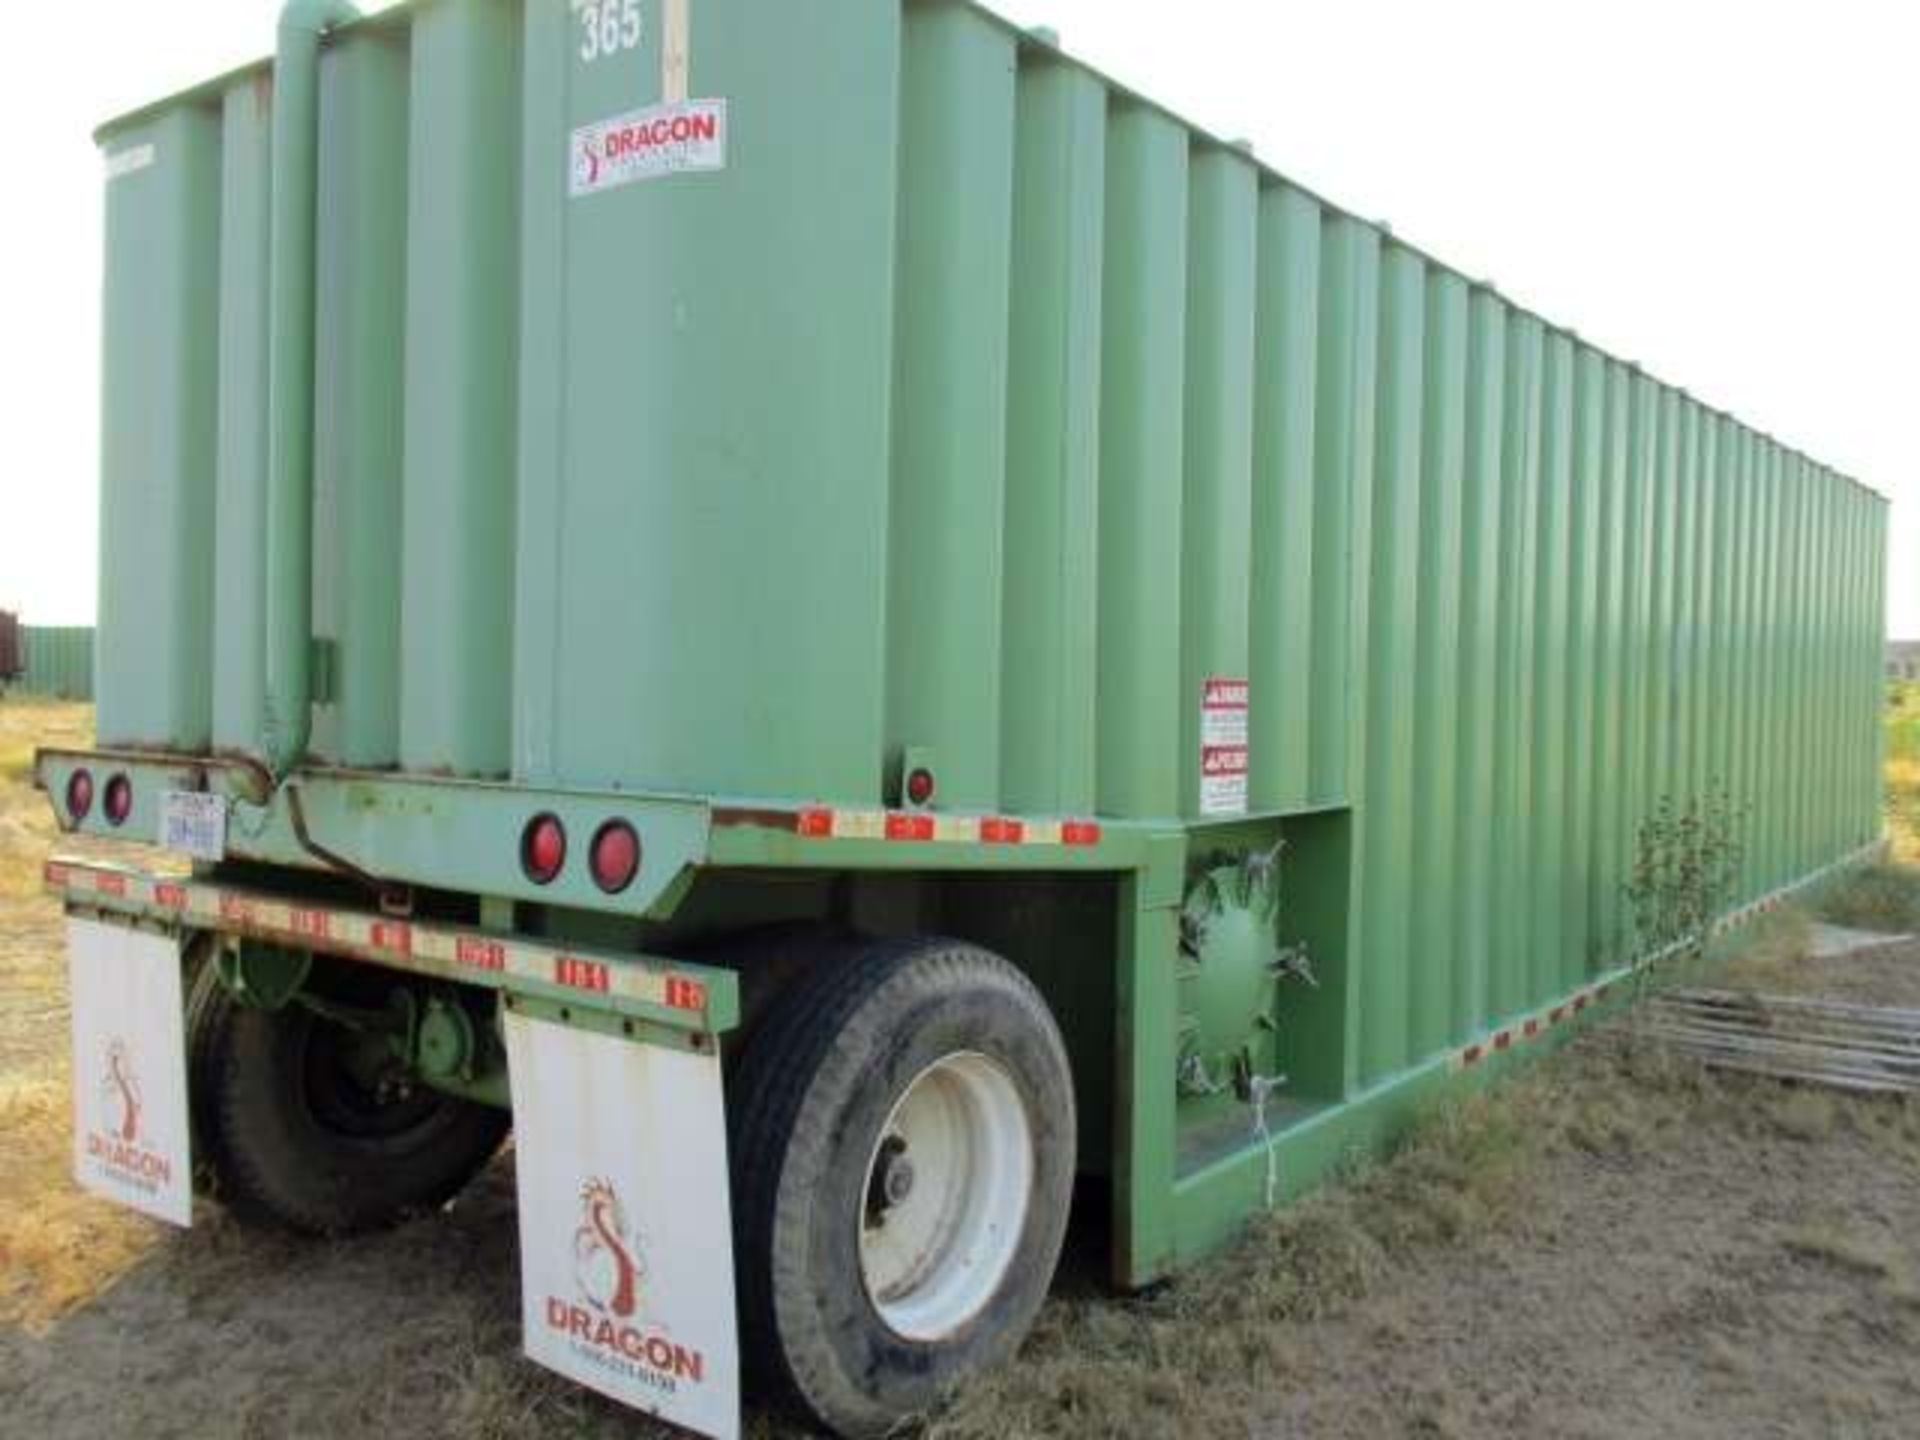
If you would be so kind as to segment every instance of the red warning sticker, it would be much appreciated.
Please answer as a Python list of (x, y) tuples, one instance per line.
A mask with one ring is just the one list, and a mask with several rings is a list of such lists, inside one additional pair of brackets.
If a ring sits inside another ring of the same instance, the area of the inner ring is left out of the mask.
[(1213, 677), (1204, 680), (1201, 704), (1199, 812), (1205, 816), (1245, 814), (1248, 805), (1249, 733), (1249, 684), (1245, 678)]

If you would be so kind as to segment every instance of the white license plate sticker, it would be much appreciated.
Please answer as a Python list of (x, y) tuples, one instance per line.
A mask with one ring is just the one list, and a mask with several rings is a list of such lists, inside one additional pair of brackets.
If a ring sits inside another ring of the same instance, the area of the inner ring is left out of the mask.
[(123, 926), (69, 916), (67, 923), (70, 978), (75, 1177), (83, 1189), (182, 1227), (190, 1224), (192, 1188), (179, 940)]
[(514, 1119), (525, 1350), (529, 1358), (622, 1403), (719, 1440), (739, 1436), (740, 1406), (722, 1074), (717, 1054), (677, 1051), (510, 1015), (505, 1018)]
[(228, 803), (224, 796), (202, 792), (167, 791), (161, 798), (159, 843), (165, 847), (204, 861), (224, 860)]

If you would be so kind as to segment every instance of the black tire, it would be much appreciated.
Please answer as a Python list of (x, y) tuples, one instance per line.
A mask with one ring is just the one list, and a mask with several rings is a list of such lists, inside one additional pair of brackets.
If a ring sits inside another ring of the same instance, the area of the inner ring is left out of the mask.
[(217, 1200), (244, 1222), (334, 1237), (380, 1228), (443, 1205), (471, 1179), (497, 1150), (509, 1126), (508, 1112), (416, 1086), (404, 1097), (385, 1102), (355, 1082), (342, 1058), (354, 1034), (295, 1003), (275, 1012), (239, 1005), (216, 981), (209, 992), (197, 986), (189, 1022), (192, 1113)]
[[(959, 1380), (1007, 1359), (1026, 1335), (1049, 1288), (1064, 1238), (1075, 1166), (1075, 1120), (1069, 1064), (1055, 1020), (1033, 985), (1009, 963), (972, 945), (949, 940), (919, 939), (851, 945), (838, 961), (801, 980), (781, 999), (741, 1062), (732, 1114), (731, 1141), (741, 1332), (749, 1380), (765, 1399), (797, 1408), (829, 1429), (850, 1437), (880, 1436), (933, 1407)], [(951, 1333), (932, 1340), (913, 1340), (891, 1328), (868, 1292), (859, 1257), (863, 1217), (869, 1215), (869, 1165), (898, 1099), (929, 1066), (963, 1053), (987, 1057), (1014, 1083), (1031, 1135), (1031, 1186), (1011, 1261), (984, 1303)]]

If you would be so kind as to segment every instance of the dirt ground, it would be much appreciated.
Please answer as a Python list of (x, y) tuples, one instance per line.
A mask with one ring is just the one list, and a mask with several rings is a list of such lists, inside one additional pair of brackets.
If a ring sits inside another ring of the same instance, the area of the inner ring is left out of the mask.
[[(1441, 1111), (1396, 1158), (1257, 1226), (1236, 1251), (1147, 1297), (1112, 1299), (1073, 1264), (1019, 1362), (961, 1396), (927, 1428), (943, 1440), (1013, 1440), (1016, 1436), (1633, 1437), (1913, 1436), (1920, 1433), (1920, 1107), (1709, 1075), (1644, 1052), (1617, 1028), (1531, 1067), (1496, 1093)], [(24, 731), (68, 741), (85, 737), (85, 712), (0, 702), (0, 1433), (45, 1437), (461, 1434), (470, 1436), (643, 1435), (653, 1430), (519, 1360), (510, 1155), (445, 1213), (375, 1239), (333, 1246), (248, 1234), (203, 1202), (192, 1232), (172, 1233), (78, 1194), (67, 1177), (66, 1020), (56, 907), (34, 892), (52, 826), (18, 759)], [(1803, 961), (1804, 923), (1789, 917), (1756, 937), (1732, 982), (1920, 1005), (1920, 945), (1881, 949), (1860, 960)], [(753, 1434), (788, 1433), (756, 1416)]]

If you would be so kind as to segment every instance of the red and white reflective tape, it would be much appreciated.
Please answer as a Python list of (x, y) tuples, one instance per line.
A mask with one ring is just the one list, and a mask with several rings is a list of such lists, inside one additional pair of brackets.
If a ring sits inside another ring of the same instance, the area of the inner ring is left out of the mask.
[(857, 810), (811, 808), (797, 812), (794, 830), (801, 838), (1019, 846), (1089, 847), (1100, 844), (1101, 825), (1090, 819), (1040, 820), (994, 816), (964, 816), (929, 812)]
[(1605, 982), (1584, 989), (1544, 1009), (1522, 1016), (1505, 1026), (1455, 1051), (1451, 1057), (1452, 1068), (1461, 1069), (1473, 1066), (1494, 1055), (1508, 1052), (1541, 1039), (1552, 1030), (1569, 1022), (1605, 998), (1612, 990), (1612, 982)]
[(63, 860), (48, 861), (43, 874), (48, 889), (71, 899), (117, 902), (119, 906), (175, 912), (186, 925), (290, 942), (303, 948), (357, 955), (400, 968), (449, 976), (508, 977), (562, 987), (589, 996), (616, 996), (659, 1007), (697, 1014), (707, 1010), (708, 989), (698, 977), (449, 926), (326, 906), (304, 904), (186, 879), (165, 879), (136, 872)]

